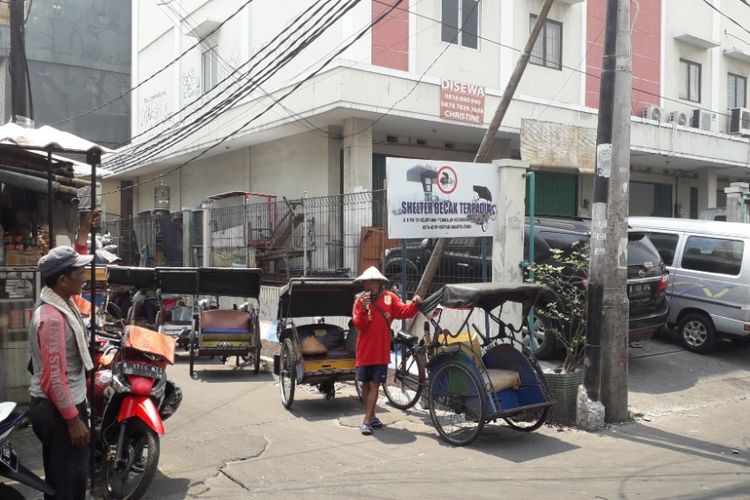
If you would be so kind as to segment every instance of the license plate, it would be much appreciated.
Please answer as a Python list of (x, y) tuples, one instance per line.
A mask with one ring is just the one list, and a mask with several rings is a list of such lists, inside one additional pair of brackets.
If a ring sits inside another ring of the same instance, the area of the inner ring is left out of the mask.
[(161, 378), (164, 372), (162, 368), (154, 365), (135, 363), (123, 363), (122, 368), (122, 373), (130, 375), (141, 376), (157, 379)]
[(628, 295), (630, 299), (640, 299), (649, 298), (651, 295), (652, 284), (648, 283), (644, 283), (640, 284), (633, 284), (628, 286)]
[(0, 447), (0, 463), (1, 463), (13, 471), (18, 473), (18, 461), (17, 456), (14, 449), (7, 443), (3, 443)]

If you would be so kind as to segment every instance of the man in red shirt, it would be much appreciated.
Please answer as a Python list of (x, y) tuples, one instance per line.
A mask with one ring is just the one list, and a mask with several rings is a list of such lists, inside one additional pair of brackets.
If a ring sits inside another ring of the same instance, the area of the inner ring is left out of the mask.
[(353, 323), (359, 332), (356, 348), (356, 378), (362, 385), (363, 400), (366, 411), (360, 430), (363, 435), (372, 435), (372, 429), (382, 427), (382, 423), (375, 415), (375, 407), (378, 399), (379, 385), (386, 381), (388, 365), (390, 361), (391, 338), (390, 325), (393, 320), (410, 318), (417, 314), (417, 306), (423, 301), (417, 294), (405, 305), (396, 294), (384, 289), (387, 278), (374, 266), (369, 268), (354, 281), (362, 284), (365, 290), (355, 301), (353, 309)]

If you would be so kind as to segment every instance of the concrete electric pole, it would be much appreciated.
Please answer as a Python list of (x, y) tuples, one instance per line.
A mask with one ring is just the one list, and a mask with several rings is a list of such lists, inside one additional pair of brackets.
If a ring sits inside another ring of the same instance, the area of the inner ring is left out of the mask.
[[(518, 61), (502, 95), (501, 100), (480, 145), (474, 159), (475, 164), (487, 161), (490, 152), (495, 140), (495, 136), (511, 102), (529, 60), (532, 51), (551, 8), (554, 0), (546, 0), (542, 7), (530, 34), (526, 45)], [(421, 296), (425, 296), (433, 280), (450, 238), (438, 239), (418, 285), (416, 293)]]
[(25, 122), (25, 118), (30, 118), (27, 103), (27, 84), (24, 18), (25, 11), (24, 0), (9, 0), (10, 34), (10, 67), (11, 89), (11, 114), (13, 122)]
[(596, 169), (592, 215), (587, 324), (587, 336), (585, 384), (590, 399), (604, 403), (606, 421), (615, 422), (627, 420), (629, 305), (627, 293), (627, 259), (630, 159), (631, 103), (632, 92), (630, 10), (630, 0), (607, 0), (605, 43), (600, 89), (600, 103), (598, 120)]

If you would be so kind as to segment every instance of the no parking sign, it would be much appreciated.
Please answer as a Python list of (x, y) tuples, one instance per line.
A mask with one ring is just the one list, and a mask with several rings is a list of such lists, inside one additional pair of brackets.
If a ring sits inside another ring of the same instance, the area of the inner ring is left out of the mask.
[(445, 162), (429, 160), (394, 158), (387, 158), (386, 165), (387, 186), (388, 230), (390, 238), (422, 238), (494, 236), (497, 211), (497, 199), (499, 191), (499, 169), (495, 165), (464, 162)]

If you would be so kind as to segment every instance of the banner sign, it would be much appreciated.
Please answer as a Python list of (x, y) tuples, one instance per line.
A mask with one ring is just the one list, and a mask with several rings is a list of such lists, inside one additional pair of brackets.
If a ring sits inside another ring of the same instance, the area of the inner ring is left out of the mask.
[(387, 158), (386, 163), (388, 222), (388, 238), (420, 238), (494, 236), (500, 178), (498, 167), (494, 165), (464, 162), (444, 162), (427, 160), (396, 158)]
[(485, 94), (485, 90), (483, 86), (458, 82), (450, 80), (441, 80), (440, 109), (440, 117), (449, 120), (466, 122), (480, 125), (484, 123)]

